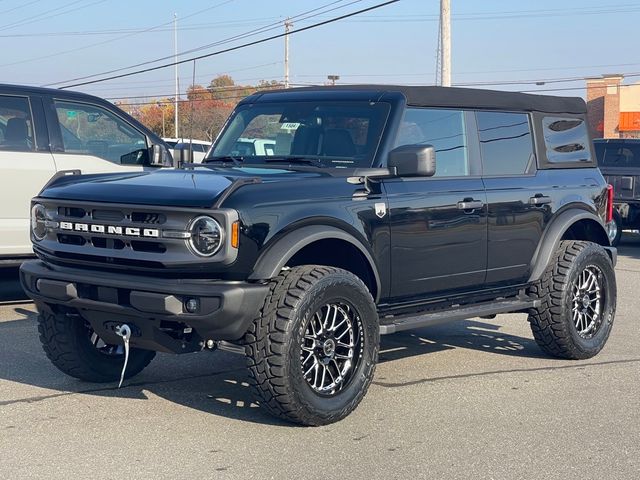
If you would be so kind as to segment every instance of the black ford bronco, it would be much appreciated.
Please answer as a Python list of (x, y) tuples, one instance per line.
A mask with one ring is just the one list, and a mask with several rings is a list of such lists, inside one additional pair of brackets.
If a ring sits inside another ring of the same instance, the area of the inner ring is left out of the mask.
[[(355, 409), (370, 385), (377, 360), (380, 336), (444, 321), (514, 312), (526, 312), (536, 341), (546, 353), (560, 358), (585, 359), (601, 351), (610, 333), (616, 308), (615, 248), (611, 248), (605, 225), (612, 219), (612, 192), (598, 169), (585, 122), (585, 102), (581, 99), (441, 87), (352, 86), (294, 89), (253, 94), (239, 103), (202, 165), (186, 164), (174, 170), (60, 177), (32, 201), (32, 240), (38, 259), (22, 265), (21, 282), (39, 310), (39, 333), (47, 356), (62, 372), (91, 382), (110, 382), (139, 373), (158, 352), (184, 353), (223, 347), (246, 354), (252, 385), (260, 404), (273, 414), (306, 425), (326, 424), (342, 419)], [(248, 142), (263, 145), (257, 154), (240, 147)]]

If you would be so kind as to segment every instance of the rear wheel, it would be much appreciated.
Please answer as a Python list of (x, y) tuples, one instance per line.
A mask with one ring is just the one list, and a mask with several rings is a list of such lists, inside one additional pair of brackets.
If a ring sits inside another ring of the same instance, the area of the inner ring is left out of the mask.
[(614, 209), (612, 221), (607, 225), (608, 231), (608, 235), (610, 239), (612, 246), (617, 246), (620, 242), (622, 234), (622, 218), (618, 211)]
[(246, 351), (253, 388), (261, 405), (274, 415), (303, 425), (322, 425), (340, 420), (354, 410), (364, 396), (373, 377), (379, 348), (379, 330), (377, 312), (371, 295), (361, 280), (349, 272), (337, 268), (311, 265), (295, 267), (283, 272), (272, 281), (271, 289), (260, 315), (254, 322), (245, 338)]
[(616, 300), (616, 282), (613, 266), (606, 252), (601, 246), (594, 243), (582, 241), (562, 241), (539, 283), (531, 288), (533, 294), (542, 300), (541, 306), (530, 311), (529, 320), (534, 337), (541, 349), (552, 356), (570, 359), (585, 359), (596, 355), (604, 346), (609, 336), (615, 316)]
[[(112, 345), (104, 342), (81, 316), (68, 314), (41, 312), (38, 318), (38, 329), (43, 349), (52, 363), (60, 370), (69, 375), (82, 380), (99, 383), (110, 382), (119, 380), (124, 361), (124, 350), (122, 345)], [(125, 378), (133, 377), (142, 371), (151, 361), (155, 357), (155, 352), (146, 350), (131, 348)]]

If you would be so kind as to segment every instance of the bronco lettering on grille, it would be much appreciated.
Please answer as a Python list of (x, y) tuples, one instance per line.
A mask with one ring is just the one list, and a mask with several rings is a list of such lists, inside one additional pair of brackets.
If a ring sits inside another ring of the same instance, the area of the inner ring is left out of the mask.
[(135, 237), (158, 238), (161, 232), (157, 229), (153, 229), (133, 227), (126, 227), (110, 225), (93, 224), (66, 222), (62, 221), (59, 225), (60, 229), (66, 231), (87, 232), (114, 235), (121, 235)]

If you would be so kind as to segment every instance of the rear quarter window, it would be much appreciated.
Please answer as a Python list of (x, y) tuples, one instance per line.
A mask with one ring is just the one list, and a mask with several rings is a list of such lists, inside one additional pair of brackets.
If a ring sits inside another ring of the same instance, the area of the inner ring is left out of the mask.
[(543, 134), (547, 161), (551, 164), (587, 162), (592, 162), (593, 160), (589, 146), (589, 138), (586, 123), (582, 118), (555, 116), (544, 116), (542, 119)]

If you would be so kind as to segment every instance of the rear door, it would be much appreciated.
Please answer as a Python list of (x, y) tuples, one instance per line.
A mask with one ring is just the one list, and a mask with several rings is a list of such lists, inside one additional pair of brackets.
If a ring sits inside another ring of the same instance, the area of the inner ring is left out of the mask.
[(95, 104), (63, 99), (49, 99), (48, 119), (50, 134), (52, 138), (52, 148), (57, 170), (79, 169), (83, 173), (96, 173), (126, 171), (142, 171), (148, 163), (149, 147), (145, 134), (134, 127), (114, 111)]
[(45, 125), (41, 98), (15, 95), (0, 95), (0, 257), (11, 258), (24, 256), (32, 254), (29, 229), (30, 217), (30, 201), (55, 173), (55, 164), (49, 148), (49, 142)]
[(516, 284), (528, 280), (530, 264), (545, 227), (551, 216), (552, 188), (544, 174), (538, 175), (530, 118), (527, 113), (513, 112), (479, 111), (475, 113), (483, 168), (483, 179), (488, 199), (488, 239), (487, 284)]
[(460, 110), (407, 107), (395, 146), (410, 144), (433, 145), (436, 151), (436, 174), (432, 177), (391, 178), (383, 181), (388, 198), (391, 239), (392, 284), (391, 293), (394, 302), (409, 301), (423, 297), (432, 297), (451, 290), (479, 289), (484, 285), (487, 265), (487, 211), (485, 190), (481, 179), (477, 145), (469, 135), (473, 127), (468, 124), (469, 113)]

